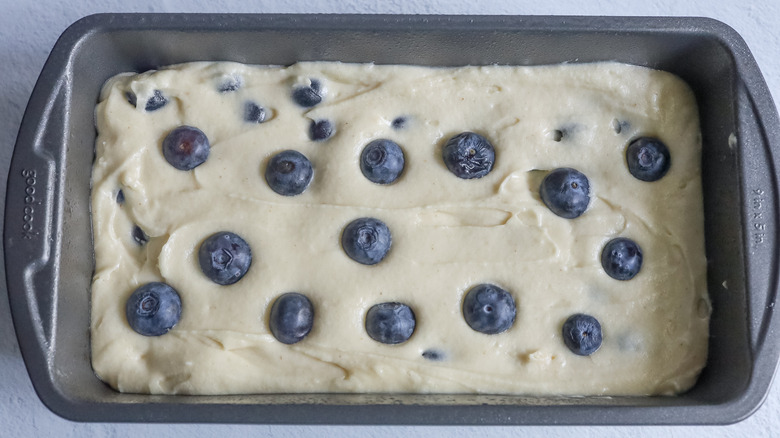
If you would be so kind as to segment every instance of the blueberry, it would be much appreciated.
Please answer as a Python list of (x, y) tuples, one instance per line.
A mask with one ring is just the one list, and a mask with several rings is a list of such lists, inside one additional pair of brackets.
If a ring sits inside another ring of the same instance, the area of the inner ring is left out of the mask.
[(391, 122), (391, 124), (392, 128), (397, 130), (400, 129), (404, 128), (407, 122), (407, 121), (406, 117), (400, 116), (396, 118)]
[(224, 80), (218, 87), (218, 92), (223, 93), (232, 92), (238, 90), (242, 85), (242, 81), (240, 77), (234, 76), (233, 77), (229, 77)]
[(163, 141), (162, 146), (163, 154), (168, 163), (177, 169), (186, 171), (193, 169), (206, 161), (209, 155), (210, 149), (209, 141), (206, 135), (201, 131), (194, 127), (183, 125), (171, 131)]
[(145, 107), (145, 111), (150, 112), (158, 110), (165, 106), (168, 102), (167, 98), (164, 96), (160, 90), (154, 90), (152, 97), (149, 98), (146, 103)]
[(508, 330), (514, 323), (516, 316), (516, 306), (511, 294), (498, 286), (490, 284), (481, 284), (474, 287), (466, 294), (463, 304), (463, 315), (467, 324), (476, 331), (487, 334), (497, 334)]
[(623, 120), (613, 119), (611, 123), (613, 129), (615, 133), (616, 134), (620, 134), (625, 131), (629, 131), (628, 130), (631, 126), (629, 121), (625, 120)]
[(627, 148), (626, 153), (626, 158), (629, 171), (635, 178), (643, 181), (650, 182), (658, 180), (664, 176), (669, 169), (671, 163), (669, 150), (664, 143), (657, 139), (648, 137), (641, 137), (631, 142)]
[(293, 150), (287, 150), (279, 153), (270, 159), (266, 168), (265, 174), (265, 178), (268, 184), (273, 191), (281, 195), (288, 196), (294, 196), (302, 193), (306, 190), (312, 179), (313, 175), (313, 169), (310, 161), (302, 154)]
[(410, 307), (404, 304), (395, 302), (388, 302), (374, 305), (368, 311), (366, 315), (365, 326), (367, 334), (374, 340), (386, 344), (398, 344), (407, 341), (412, 335), (415, 329), (416, 322), (414, 313)]
[(266, 111), (264, 108), (253, 102), (246, 102), (244, 109), (244, 121), (252, 123), (261, 123), (265, 122), (267, 116)]
[(121, 205), (125, 203), (125, 199), (124, 194), (122, 189), (119, 189), (116, 196), (116, 202)]
[(342, 248), (349, 257), (359, 263), (366, 265), (373, 265), (378, 263), (384, 259), (391, 247), (392, 241), (392, 237), (389, 229), (384, 222), (374, 218), (359, 218), (348, 224), (344, 229), (341, 238)]
[(600, 348), (602, 341), (602, 334), (601, 327), (597, 319), (589, 315), (581, 314), (574, 314), (567, 319), (563, 325), (562, 332), (564, 343), (573, 353), (583, 356), (588, 356), (594, 353)]
[(129, 104), (135, 108), (137, 104), (137, 98), (136, 94), (131, 91), (126, 91), (125, 93), (125, 97)]
[(159, 282), (151, 282), (136, 289), (126, 302), (125, 314), (128, 322), (132, 329), (143, 336), (159, 336), (165, 334), (180, 321), (182, 305), (178, 292), (167, 284)]
[(312, 329), (314, 313), (312, 304), (308, 298), (300, 293), (291, 292), (284, 294), (277, 298), (271, 308), (269, 324), (271, 332), (276, 339), (285, 344), (293, 344), (298, 342), (305, 338)]
[(394, 182), (404, 170), (405, 162), (404, 154), (400, 146), (391, 140), (379, 139), (371, 142), (363, 149), (360, 159), (360, 167), (363, 174), (368, 180), (378, 184), (390, 184)]
[(334, 131), (334, 127), (332, 123), (328, 120), (320, 120), (316, 121), (312, 120), (309, 131), (309, 135), (312, 141), (323, 141), (329, 138), (333, 135)]
[(295, 87), (292, 92), (292, 97), (295, 102), (302, 107), (309, 108), (318, 104), (322, 101), (321, 88), (320, 82), (317, 80), (311, 80), (311, 86), (303, 86)]
[(577, 170), (570, 168), (558, 168), (548, 173), (542, 182), (539, 191), (544, 204), (554, 213), (559, 216), (564, 218), (571, 219), (578, 217), (584, 213), (588, 206), (590, 200), (589, 191), (589, 182), (586, 176)]
[(134, 225), (132, 232), (132, 236), (134, 240), (137, 244), (142, 246), (148, 242), (149, 238), (147, 234), (137, 225)]
[(552, 139), (556, 142), (566, 141), (572, 138), (576, 134), (583, 129), (583, 126), (576, 123), (568, 123), (552, 131), (551, 135)]
[(198, 259), (202, 272), (215, 283), (222, 285), (231, 285), (240, 280), (247, 272), (252, 262), (252, 256), (251, 249), (247, 242), (237, 235), (231, 232), (222, 231), (214, 234), (207, 238), (201, 245), (198, 252)]
[(626, 238), (615, 238), (607, 243), (601, 253), (601, 260), (602, 266), (606, 273), (611, 277), (618, 280), (630, 280), (640, 271), (643, 258), (641, 249), (633, 240)]
[(442, 361), (446, 359), (445, 353), (439, 350), (433, 349), (429, 349), (422, 352), (422, 357), (428, 360), (433, 361)]
[(490, 142), (484, 137), (478, 134), (471, 132), (464, 132), (453, 137), (447, 141), (443, 149), (443, 160), (448, 169), (459, 178), (466, 179), (480, 178), (486, 175), (492, 170), (495, 160), (495, 153), (494, 148)]

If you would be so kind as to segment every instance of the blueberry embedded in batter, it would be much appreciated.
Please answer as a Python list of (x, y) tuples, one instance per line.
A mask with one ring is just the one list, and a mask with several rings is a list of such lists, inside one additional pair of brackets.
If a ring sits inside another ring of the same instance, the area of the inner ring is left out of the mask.
[(141, 246), (145, 245), (149, 241), (149, 237), (138, 225), (134, 225), (132, 232), (132, 236), (134, 240), (137, 244)]
[(391, 122), (391, 127), (396, 130), (398, 130), (402, 129), (406, 127), (408, 121), (407, 117), (403, 116), (400, 116), (396, 118)]
[(164, 107), (168, 102), (168, 100), (163, 94), (160, 90), (154, 90), (153, 94), (147, 101), (145, 107), (145, 111), (152, 112), (160, 109)]
[(217, 86), (217, 92), (222, 93), (232, 92), (236, 91), (243, 86), (243, 79), (239, 76), (231, 76), (224, 78), (222, 82)]
[(300, 106), (306, 108), (310, 108), (322, 102), (323, 98), (321, 84), (319, 80), (311, 78), (309, 86), (300, 86), (293, 88), (292, 95), (292, 99)]
[(629, 129), (631, 125), (629, 121), (625, 120), (619, 120), (616, 118), (612, 120), (611, 125), (612, 128), (616, 135), (617, 134), (626, 133)]
[(436, 349), (428, 349), (424, 351), (421, 354), (423, 358), (431, 361), (435, 361), (437, 362), (446, 360), (446, 355), (443, 351)]
[(254, 102), (245, 102), (244, 109), (243, 120), (247, 122), (259, 124), (265, 122), (267, 117), (266, 109)]
[(311, 140), (316, 141), (323, 141), (329, 139), (335, 132), (335, 128), (333, 124), (328, 120), (324, 119), (322, 120), (312, 120), (310, 124), (309, 132), (309, 136)]
[(137, 104), (137, 98), (136, 94), (131, 91), (126, 91), (125, 93), (125, 97), (128, 103), (135, 108)]

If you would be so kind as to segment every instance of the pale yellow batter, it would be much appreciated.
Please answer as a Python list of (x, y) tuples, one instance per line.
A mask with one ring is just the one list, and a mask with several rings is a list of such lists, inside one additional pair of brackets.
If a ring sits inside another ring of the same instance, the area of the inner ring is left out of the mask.
[[(468, 67), (452, 69), (331, 63), (301, 63), (285, 68), (250, 66), (232, 63), (193, 63), (137, 75), (121, 75), (107, 82), (97, 107), (97, 154), (93, 171), (92, 205), (96, 264), (92, 293), (92, 364), (97, 375), (122, 392), (193, 394), (288, 392), (465, 392), (543, 394), (673, 394), (692, 387), (706, 360), (710, 307), (706, 286), (698, 114), (692, 91), (679, 79), (665, 72), (613, 63), (535, 67)], [(135, 288), (153, 280), (173, 285), (182, 298), (182, 318), (169, 334), (148, 338), (132, 331), (124, 315), (125, 302)], [(250, 244), (255, 258), (246, 276), (233, 286), (218, 286), (200, 271), (196, 253), (203, 239), (221, 230), (236, 232)], [(464, 292), (478, 283), (494, 283), (509, 291), (517, 305), (517, 318), (510, 330), (494, 336), (475, 332), (464, 321), (461, 308)], [(537, 189), (547, 170), (574, 166), (591, 180), (591, 203), (584, 215), (571, 221), (554, 215), (541, 201)], [(496, 146), (495, 168), (482, 179), (461, 180), (448, 171), (441, 159), (442, 143), (462, 131), (480, 132)], [(386, 259), (374, 266), (360, 265), (346, 256), (340, 245), (340, 232), (352, 219), (367, 216), (382, 219), (391, 230), (394, 244)], [(315, 308), (312, 333), (295, 345), (281, 344), (269, 333), (268, 314), (275, 297), (292, 290), (307, 295)], [(416, 314), (417, 328), (408, 342), (389, 346), (370, 339), (364, 328), (365, 313), (373, 304), (390, 301), (406, 302)], [(268, 157), (288, 148), (300, 151), (312, 161), (315, 176), (304, 194), (288, 198), (272, 192), (263, 177)], [(160, 144), (168, 132), (181, 124), (199, 127), (212, 142), (208, 161), (191, 171), (178, 171), (165, 161)], [(642, 182), (628, 174), (624, 151), (631, 138), (657, 136), (669, 146), (672, 165), (667, 175), (655, 183)], [(402, 147), (407, 161), (403, 175), (392, 185), (371, 184), (361, 173), (358, 160), (364, 145), (377, 138), (391, 139)], [(639, 243), (645, 256), (641, 272), (631, 281), (613, 280), (601, 268), (600, 255), (604, 243), (622, 235)], [(603, 346), (591, 356), (575, 356), (563, 343), (560, 326), (574, 312), (598, 317), (603, 330)], [(306, 110), (291, 100), (291, 87), (317, 78), (325, 89), (323, 103)], [(330, 139), (318, 143), (308, 139), (310, 121), (328, 118), (337, 129)], [(242, 121), (248, 100), (263, 106), (268, 114), (263, 124)], [(156, 89), (162, 92), (169, 104), (149, 113), (143, 108)], [(135, 223), (150, 237), (142, 246), (132, 237)], [(433, 362), (421, 354), (436, 349), (445, 359)], [(225, 81), (241, 85), (236, 90), (219, 92)], [(403, 128), (391, 126), (397, 117), (407, 118)], [(127, 101), (128, 90), (138, 99), (135, 107)], [(115, 200), (121, 188), (125, 203)]]

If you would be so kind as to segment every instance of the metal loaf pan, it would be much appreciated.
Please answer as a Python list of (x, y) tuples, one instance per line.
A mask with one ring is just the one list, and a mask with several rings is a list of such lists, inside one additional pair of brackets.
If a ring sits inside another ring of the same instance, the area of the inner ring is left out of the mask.
[[(718, 21), (700, 18), (318, 15), (157, 15), (111, 14), (86, 17), (68, 28), (55, 45), (31, 96), (19, 133), (8, 180), (4, 237), (8, 290), (14, 323), (24, 359), (37, 394), (52, 411), (69, 419), (87, 421), (399, 424), (708, 424), (736, 422), (751, 414), (765, 399), (778, 361), (780, 330), (774, 307), (778, 284), (778, 161), (780, 134), (777, 111), (765, 83), (745, 43), (735, 31)], [(285, 65), (304, 60), (417, 64), (437, 66), (496, 64), (528, 65), (613, 60), (671, 71), (686, 80), (695, 92), (700, 108), (704, 148), (702, 157), (709, 292), (713, 302), (709, 361), (699, 381), (691, 391), (676, 397), (537, 397), (477, 395), (297, 394), (221, 396), (155, 396), (117, 393), (99, 380), (91, 370), (89, 337), (90, 283), (93, 267), (89, 195), (95, 136), (93, 113), (101, 86), (111, 75), (126, 71), (139, 72), (169, 64), (201, 60)]]

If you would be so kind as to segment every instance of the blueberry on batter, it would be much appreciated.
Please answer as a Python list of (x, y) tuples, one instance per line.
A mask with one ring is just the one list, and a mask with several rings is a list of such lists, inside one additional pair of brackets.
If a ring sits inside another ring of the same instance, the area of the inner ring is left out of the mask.
[(313, 327), (313, 321), (314, 313), (312, 304), (308, 298), (302, 294), (294, 292), (284, 294), (277, 298), (271, 308), (269, 324), (270, 329), (274, 337), (279, 341), (285, 344), (293, 344), (299, 342), (307, 336)]
[(159, 282), (151, 282), (136, 289), (126, 302), (125, 311), (127, 321), (132, 329), (143, 336), (159, 336), (165, 334), (180, 321), (182, 305), (178, 292), (167, 284)]
[(360, 167), (363, 174), (368, 180), (378, 184), (390, 184), (396, 181), (404, 169), (405, 163), (404, 153), (398, 144), (390, 140), (382, 139), (371, 141), (363, 150), (360, 159)]
[(448, 169), (456, 176), (463, 179), (469, 179), (480, 178), (486, 175), (492, 170), (495, 160), (495, 153), (493, 145), (484, 137), (478, 134), (471, 132), (464, 132), (453, 137), (447, 141), (443, 149), (442, 154), (443, 160)]
[(122, 189), (119, 189), (116, 196), (116, 200), (117, 204), (121, 205), (124, 204), (125, 200), (124, 194)]
[(564, 343), (573, 353), (583, 356), (588, 356), (594, 353), (600, 348), (602, 341), (602, 332), (600, 324), (597, 319), (589, 315), (583, 314), (574, 314), (567, 319), (563, 325), (562, 332)]
[(335, 129), (332, 123), (328, 120), (322, 119), (324, 120), (312, 120), (309, 130), (309, 135), (311, 140), (316, 141), (323, 141), (331, 137), (334, 133)]
[(148, 242), (149, 238), (147, 234), (137, 225), (134, 225), (132, 232), (132, 236), (134, 240), (137, 244), (142, 246)]
[(414, 313), (410, 307), (404, 304), (396, 302), (388, 302), (374, 305), (367, 311), (365, 322), (365, 327), (367, 334), (374, 340), (386, 344), (398, 344), (407, 341), (412, 335), (415, 329), (416, 322)]
[(633, 240), (621, 237), (613, 239), (606, 244), (601, 254), (601, 260), (602, 266), (606, 273), (611, 277), (618, 280), (629, 280), (636, 276), (640, 270), (642, 265), (643, 257), (641, 249)]
[(167, 162), (177, 169), (185, 171), (191, 170), (205, 162), (209, 156), (210, 146), (208, 138), (202, 131), (195, 127), (183, 125), (171, 131), (162, 142), (162, 151)]
[(253, 102), (246, 102), (244, 108), (244, 121), (252, 123), (261, 123), (265, 122), (267, 115), (265, 109), (259, 105)]
[(643, 181), (650, 182), (658, 180), (666, 174), (670, 167), (670, 154), (668, 149), (664, 143), (657, 139), (648, 137), (641, 137), (631, 142), (627, 148), (626, 153), (626, 158), (629, 171), (635, 178)]
[(265, 174), (265, 178), (270, 188), (275, 192), (281, 195), (288, 196), (294, 196), (303, 193), (311, 182), (313, 175), (313, 168), (310, 161), (302, 154), (293, 150), (287, 150), (279, 153), (270, 159), (266, 168)]
[(389, 229), (385, 223), (375, 218), (360, 218), (353, 221), (346, 226), (342, 233), (341, 240), (342, 248), (349, 257), (359, 263), (366, 265), (373, 265), (378, 263), (383, 260), (390, 250), (392, 243), (392, 237)]
[(309, 108), (321, 103), (322, 99), (321, 90), (321, 85), (319, 81), (315, 79), (312, 79), (309, 86), (299, 86), (294, 88), (292, 92), (292, 98), (298, 105), (305, 108)]
[(571, 219), (578, 217), (584, 213), (588, 206), (590, 198), (589, 193), (589, 182), (586, 176), (577, 170), (570, 168), (558, 168), (548, 173), (542, 182), (539, 189), (541, 198), (544, 203), (552, 212), (561, 217)]
[(145, 111), (150, 112), (158, 110), (164, 107), (168, 102), (167, 98), (164, 96), (160, 90), (154, 90), (153, 95), (147, 101), (145, 107)]
[(516, 306), (511, 294), (505, 290), (493, 284), (481, 284), (474, 287), (466, 294), (463, 304), (463, 315), (467, 324), (476, 331), (487, 334), (497, 334), (508, 330), (514, 323), (516, 316)]
[(212, 281), (221, 285), (231, 285), (240, 280), (247, 272), (252, 262), (251, 248), (247, 242), (239, 236), (231, 232), (223, 231), (214, 234), (207, 238), (201, 245), (198, 251), (198, 259), (202, 272)]

